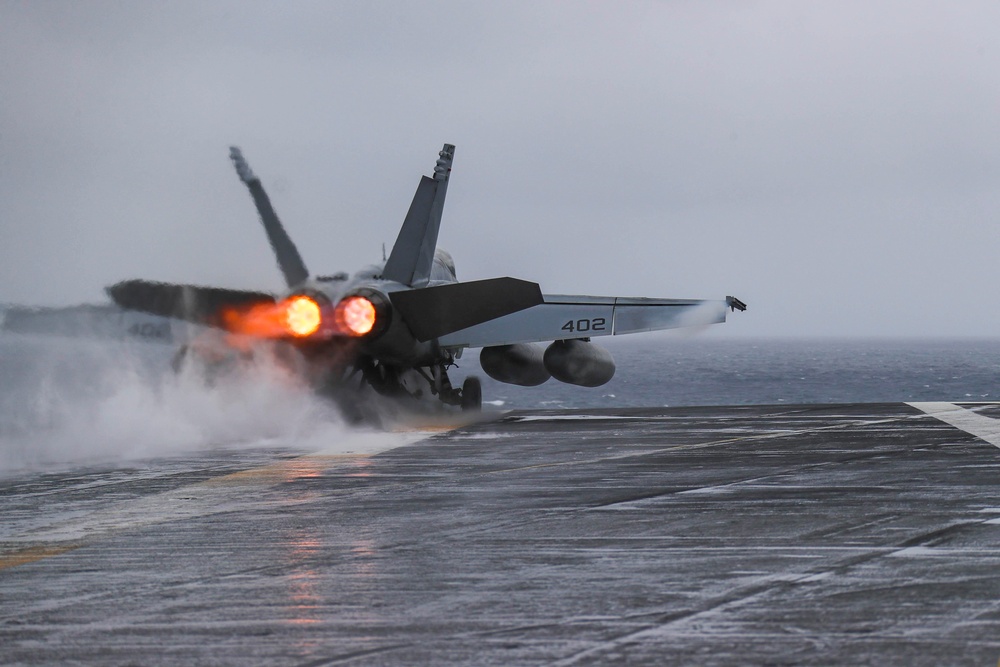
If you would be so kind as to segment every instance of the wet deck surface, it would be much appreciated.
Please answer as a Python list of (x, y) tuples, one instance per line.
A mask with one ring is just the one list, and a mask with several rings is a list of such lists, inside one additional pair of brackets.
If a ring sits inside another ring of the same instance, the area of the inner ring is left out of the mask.
[[(1000, 448), (906, 404), (519, 413), (375, 454), (294, 455), (286, 451), (213, 452), (122, 467), (0, 478), (0, 663), (339, 665), (487, 664), (721, 664), (996, 665), (1000, 649)], [(1000, 410), (979, 404), (955, 413), (990, 427)]]

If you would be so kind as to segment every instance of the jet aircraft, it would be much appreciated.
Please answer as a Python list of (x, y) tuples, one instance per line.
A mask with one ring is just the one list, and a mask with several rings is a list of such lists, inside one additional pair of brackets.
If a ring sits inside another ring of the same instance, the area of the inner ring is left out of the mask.
[[(143, 280), (125, 280), (106, 289), (110, 297), (121, 308), (190, 322), (223, 332), (223, 338), (242, 350), (248, 341), (270, 342), (295, 355), (297, 367), (316, 388), (337, 395), (367, 385), (381, 395), (435, 395), (442, 403), (478, 411), (483, 399), (478, 377), (467, 377), (461, 388), (451, 386), (448, 373), (466, 348), (481, 348), (480, 363), (485, 374), (501, 382), (525, 386), (539, 385), (551, 379), (586, 387), (599, 386), (611, 380), (616, 367), (610, 354), (590, 341), (597, 337), (724, 322), (727, 310), (745, 310), (746, 305), (734, 296), (719, 300), (632, 298), (543, 294), (537, 283), (508, 277), (459, 282), (451, 255), (436, 246), (456, 147), (445, 143), (430, 176), (422, 176), (388, 259), (353, 274), (312, 275), (279, 219), (259, 179), (236, 146), (229, 153), (239, 178), (248, 188), (287, 286), (279, 294)], [(177, 360), (193, 355), (209, 362), (219, 355), (195, 344), (182, 345)], [(687, 319), (696, 312), (697, 323)]]

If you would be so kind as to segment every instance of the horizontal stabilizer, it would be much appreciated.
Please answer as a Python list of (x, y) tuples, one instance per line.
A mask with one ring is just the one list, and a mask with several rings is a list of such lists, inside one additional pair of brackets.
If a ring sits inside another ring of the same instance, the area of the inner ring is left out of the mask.
[(213, 326), (221, 326), (221, 313), (227, 309), (244, 309), (263, 303), (275, 303), (275, 297), (268, 293), (189, 285), (175, 284), (138, 280), (127, 280), (108, 287), (106, 291), (114, 302), (122, 308)]
[(447, 284), (412, 290), (394, 292), (389, 295), (393, 306), (400, 314), (418, 340), (427, 341), (527, 309), (544, 302), (540, 287), (535, 283), (506, 277), (486, 280)]

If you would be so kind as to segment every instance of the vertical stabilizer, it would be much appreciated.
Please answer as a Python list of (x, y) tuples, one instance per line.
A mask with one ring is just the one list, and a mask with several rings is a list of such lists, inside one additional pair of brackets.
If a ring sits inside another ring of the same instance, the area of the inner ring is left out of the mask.
[(434, 258), (442, 213), (455, 149), (453, 145), (445, 144), (439, 155), (432, 178), (422, 177), (383, 272), (384, 278), (412, 286), (423, 286), (428, 282)]
[(231, 147), (230, 155), (240, 179), (247, 185), (259, 214), (280, 269), (284, 275), (287, 286), (291, 288), (300, 284), (308, 278), (309, 274), (297, 249), (279, 220), (259, 179), (250, 168), (238, 147)]

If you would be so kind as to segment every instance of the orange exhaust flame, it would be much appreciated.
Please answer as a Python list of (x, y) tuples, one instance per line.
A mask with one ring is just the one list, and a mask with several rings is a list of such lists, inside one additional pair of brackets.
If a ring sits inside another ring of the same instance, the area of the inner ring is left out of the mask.
[(321, 307), (311, 298), (299, 295), (276, 303), (260, 304), (245, 310), (227, 309), (222, 312), (222, 319), (226, 329), (232, 333), (264, 338), (307, 337), (316, 332), (322, 323)]
[(361, 296), (352, 296), (344, 299), (337, 305), (334, 315), (337, 328), (344, 333), (354, 336), (362, 336), (370, 332), (374, 328), (376, 320), (376, 308), (370, 300)]
[(315, 333), (319, 328), (322, 320), (320, 306), (313, 300), (304, 296), (297, 296), (288, 301), (286, 320), (289, 329), (293, 335), (303, 337)]

